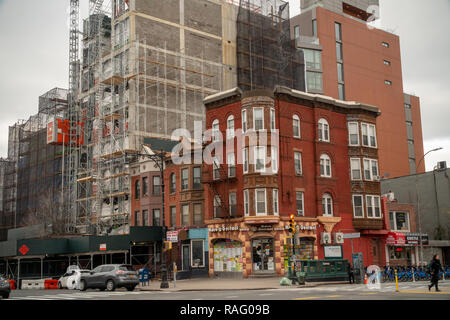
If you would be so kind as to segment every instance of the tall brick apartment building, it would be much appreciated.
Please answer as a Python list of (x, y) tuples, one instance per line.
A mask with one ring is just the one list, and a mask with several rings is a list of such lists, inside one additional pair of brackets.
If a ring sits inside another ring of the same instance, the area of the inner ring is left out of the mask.
[[(220, 132), (228, 143), (212, 151), (212, 164), (204, 166), (203, 180), (208, 187), (205, 196), (205, 222), (209, 229), (209, 274), (232, 273), (246, 277), (258, 273), (275, 273), (283, 276), (285, 269), (282, 246), (289, 235), (287, 229), (289, 215), (294, 213), (296, 222), (299, 227), (299, 254), (306, 259), (324, 259), (323, 233), (330, 233), (333, 244), (336, 240), (334, 233), (361, 232), (361, 238), (353, 244), (353, 252), (363, 252), (365, 265), (384, 263), (384, 238), (387, 232), (381, 210), (376, 119), (379, 115), (378, 108), (365, 104), (336, 100), (324, 96), (306, 93), (283, 87), (276, 87), (274, 91), (255, 91), (242, 93), (239, 89), (230, 90), (205, 98), (207, 128), (212, 130), (213, 141), (220, 140)], [(352, 245), (348, 240), (343, 242), (343, 258), (351, 260)], [(249, 137), (252, 133), (259, 137), (271, 132), (276, 133), (264, 143)], [(239, 139), (239, 128), (243, 131), (243, 138)], [(224, 161), (219, 160), (221, 147)]]

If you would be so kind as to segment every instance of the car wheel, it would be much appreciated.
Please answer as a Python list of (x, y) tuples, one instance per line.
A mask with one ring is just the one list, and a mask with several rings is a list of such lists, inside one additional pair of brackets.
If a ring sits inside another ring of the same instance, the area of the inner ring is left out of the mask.
[(130, 286), (132, 287), (127, 287), (125, 288), (129, 291), (133, 291), (135, 288), (135, 286)]
[(114, 291), (115, 289), (115, 284), (113, 280), (108, 280), (106, 283), (106, 290), (109, 291)]
[(87, 287), (85, 280), (81, 280), (80, 282), (79, 289), (80, 287), (80, 291), (86, 291)]

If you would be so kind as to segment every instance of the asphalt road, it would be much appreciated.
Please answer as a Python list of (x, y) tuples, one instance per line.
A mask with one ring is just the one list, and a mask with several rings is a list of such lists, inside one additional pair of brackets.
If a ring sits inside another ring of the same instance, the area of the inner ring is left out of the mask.
[(121, 289), (111, 292), (95, 290), (89, 290), (82, 292), (75, 290), (12, 290), (9, 300), (15, 301), (19, 300), (37, 300), (42, 301), (53, 300), (193, 300), (307, 300), (450, 300), (450, 280), (440, 283), (441, 292), (428, 291), (428, 282), (404, 283), (399, 284), (400, 292), (396, 292), (395, 283), (381, 284), (381, 289), (375, 289), (369, 290), (365, 285), (351, 285), (347, 284), (335, 285), (324, 285), (312, 288), (299, 288), (289, 287), (277, 289), (256, 290), (192, 291), (141, 291), (137, 289), (131, 292)]

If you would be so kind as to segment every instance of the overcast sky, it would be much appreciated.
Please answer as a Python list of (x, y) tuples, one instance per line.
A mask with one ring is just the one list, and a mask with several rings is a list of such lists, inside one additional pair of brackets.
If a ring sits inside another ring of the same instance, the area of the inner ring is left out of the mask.
[[(0, 157), (7, 157), (8, 126), (13, 124), (19, 119), (26, 119), (38, 111), (38, 97), (54, 87), (68, 88), (68, 8), (69, 0), (0, 0), (0, 110), (3, 111), (0, 117)], [(444, 147), (441, 151), (430, 153), (426, 159), (427, 170), (432, 170), (437, 161), (445, 160), (450, 167), (450, 72), (450, 38), (448, 34), (450, 27), (450, 0), (380, 0), (380, 9), (381, 19), (376, 25), (389, 30), (400, 36), (401, 45), (404, 88), (405, 92), (415, 94), (421, 98), (422, 122), (425, 152), (436, 147)], [(300, 0), (290, 0), (291, 16), (300, 13), (299, 5)], [(82, 0), (82, 14), (86, 13), (88, 0)]]

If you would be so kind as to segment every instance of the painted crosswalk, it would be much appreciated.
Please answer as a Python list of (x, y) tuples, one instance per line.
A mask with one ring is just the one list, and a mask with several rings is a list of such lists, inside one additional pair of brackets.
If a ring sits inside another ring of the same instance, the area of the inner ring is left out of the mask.
[[(20, 297), (10, 297), (9, 300), (43, 300), (41, 301), (50, 300), (87, 300), (99, 298), (112, 297), (118, 297), (128, 295), (139, 295), (144, 294), (144, 292), (137, 291), (135, 292), (81, 292), (69, 293), (53, 294), (39, 295)], [(145, 292), (147, 295), (153, 293), (149, 292)]]

